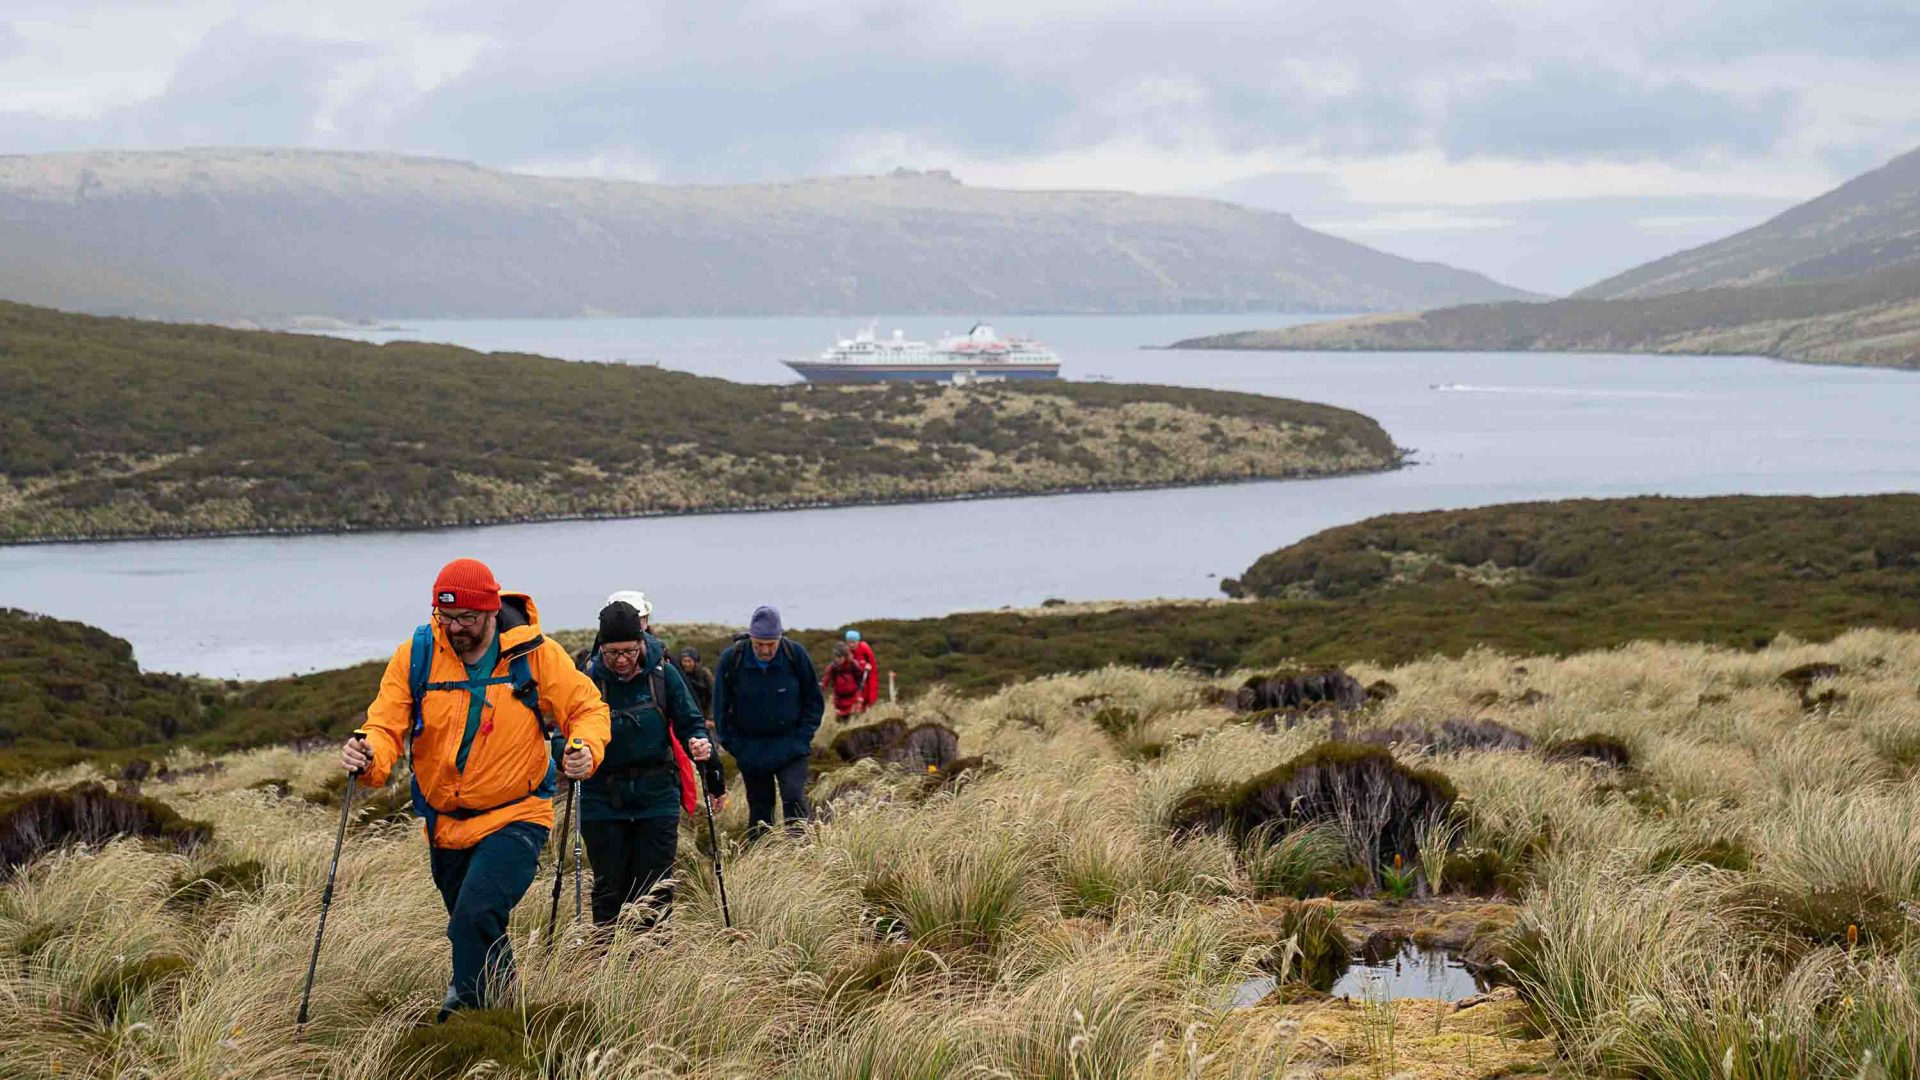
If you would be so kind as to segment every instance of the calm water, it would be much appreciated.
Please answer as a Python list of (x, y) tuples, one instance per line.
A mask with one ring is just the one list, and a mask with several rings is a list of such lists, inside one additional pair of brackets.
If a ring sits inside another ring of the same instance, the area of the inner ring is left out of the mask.
[[(1386, 475), (1178, 490), (782, 513), (568, 523), (431, 532), (0, 547), (0, 603), (94, 623), (132, 640), (149, 668), (252, 678), (327, 667), (387, 653), (424, 614), (432, 573), (456, 554), (488, 559), (509, 586), (533, 593), (549, 626), (585, 626), (613, 588), (645, 588), (665, 619), (742, 622), (758, 602), (779, 603), (792, 626), (840, 625), (860, 617), (913, 616), (1069, 599), (1217, 596), (1218, 576), (1240, 573), (1256, 556), (1325, 528), (1382, 513), (1580, 496), (1758, 493), (1838, 494), (1920, 490), (1920, 375), (1807, 366), (1753, 359), (1511, 354), (1285, 354), (1142, 351), (1181, 337), (1288, 321), (1274, 316), (1008, 318), (998, 327), (1037, 335), (1062, 353), (1070, 376), (1228, 388), (1329, 402), (1369, 413), (1416, 455), (1417, 466)], [(773, 318), (411, 322), (407, 333), (357, 333), (370, 340), (415, 337), (577, 358), (645, 362), (744, 380), (785, 379), (777, 360), (814, 351), (859, 328), (854, 320)], [(911, 318), (881, 321), (920, 337), (967, 329), (966, 319)]]

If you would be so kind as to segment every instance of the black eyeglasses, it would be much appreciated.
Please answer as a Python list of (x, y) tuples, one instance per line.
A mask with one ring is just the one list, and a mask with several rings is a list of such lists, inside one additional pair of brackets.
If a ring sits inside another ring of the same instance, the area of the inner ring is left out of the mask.
[(435, 617), (444, 624), (455, 624), (464, 629), (473, 629), (479, 627), (488, 613), (481, 611), (475, 611), (457, 614), (436, 608)]
[(626, 660), (637, 659), (643, 652), (643, 648), (638, 646), (630, 647), (613, 648), (602, 646), (601, 655), (610, 660)]

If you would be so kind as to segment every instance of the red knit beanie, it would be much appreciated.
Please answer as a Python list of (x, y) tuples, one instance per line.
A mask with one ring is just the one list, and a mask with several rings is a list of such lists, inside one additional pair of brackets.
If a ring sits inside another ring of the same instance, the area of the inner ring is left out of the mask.
[(442, 568), (434, 582), (433, 597), (435, 606), (456, 607), (481, 611), (498, 611), (501, 606), (499, 585), (489, 567), (475, 559), (462, 558), (451, 561)]

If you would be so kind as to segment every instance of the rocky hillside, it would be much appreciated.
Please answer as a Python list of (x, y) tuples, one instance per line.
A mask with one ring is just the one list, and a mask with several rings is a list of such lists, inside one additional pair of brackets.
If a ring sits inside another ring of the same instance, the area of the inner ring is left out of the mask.
[(0, 302), (0, 540), (350, 529), (901, 501), (1318, 475), (1393, 467), (1399, 452), (1374, 420), (1340, 408), (1247, 394), (1119, 384), (840, 387), (752, 386), (640, 366), (582, 363), (412, 343), (376, 346), (321, 337), (83, 316)]
[(1920, 150), (1915, 150), (1822, 196), (1792, 208), (1758, 226), (1722, 240), (1649, 263), (1581, 290), (1576, 296), (1597, 299), (1643, 297), (1707, 288), (1783, 284), (1859, 277), (1891, 266), (1911, 266), (1920, 260)]
[(384, 155), (270, 150), (192, 150), (0, 157), (0, 297), (97, 313), (273, 321), (311, 314), (345, 318), (922, 312), (1101, 312), (1400, 309), (1525, 296), (1478, 274), (1394, 257), (1305, 228), (1284, 215), (1209, 200), (1088, 191), (1009, 191), (968, 187), (939, 171), (739, 186), (679, 186), (530, 177), (455, 162)]

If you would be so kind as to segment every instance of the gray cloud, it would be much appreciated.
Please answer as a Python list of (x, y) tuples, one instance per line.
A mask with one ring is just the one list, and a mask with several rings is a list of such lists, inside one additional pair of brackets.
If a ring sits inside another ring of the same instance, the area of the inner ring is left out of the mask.
[[(428, 3), (412, 13), (426, 36), (480, 35), (489, 47), (459, 76), (417, 92), (402, 70), (368, 82), (346, 100), (327, 102), (323, 90), (343, 68), (412, 44), (390, 28), (353, 45), (301, 37), (282, 27), (256, 31), (239, 19), (214, 28), (181, 64), (161, 97), (62, 125), (74, 144), (311, 143), (443, 154), (496, 164), (615, 155), (652, 160), (671, 179), (722, 181), (800, 175), (840, 160), (849, 141), (882, 133), (976, 157), (1001, 158), (1064, 152), (1121, 139), (1173, 147), (1202, 143), (1233, 153), (1289, 145), (1336, 157), (1437, 149), (1452, 158), (1497, 157), (1688, 161), (1721, 154), (1760, 155), (1792, 135), (1805, 86), (1775, 85), (1735, 93), (1709, 77), (1718, 66), (1776, 54), (1905, 60), (1920, 47), (1920, 9), (1881, 0), (1728, 4), (1715, 0), (1635, 0), (1554, 11), (1489, 4), (1217, 3), (1149, 10), (848, 2), (799, 5), (730, 0), (702, 5), (591, 0), (530, 5)], [(0, 135), (40, 150), (48, 132), (20, 110), (0, 114)], [(339, 130), (316, 133), (322, 107), (331, 107)], [(18, 33), (0, 23), (0, 55)], [(1868, 155), (1882, 158), (1899, 147), (1875, 144)]]
[[(849, 160), (932, 168), (959, 162), (1032, 163), (1118, 145), (1265, 162), (1300, 156), (1324, 170), (1411, 154), (1442, 162), (1625, 163), (1671, 173), (1795, 177), (1793, 192), (1755, 201), (1714, 194), (1719, 209), (1561, 203), (1533, 217), (1510, 204), (1422, 231), (1417, 220), (1461, 215), (1439, 206), (1361, 204), (1344, 195), (1337, 176), (1258, 177), (1220, 192), (1336, 225), (1398, 215), (1415, 225), (1360, 229), (1355, 238), (1419, 257), (1448, 257), (1532, 288), (1566, 288), (1629, 259), (1716, 236), (1685, 231), (1735, 227), (1809, 189), (1808, 176), (1842, 180), (1920, 142), (1920, 121), (1905, 104), (1920, 87), (1920, 10), (1908, 0), (1564, 0), (1549, 5), (1408, 0), (1195, 0), (1158, 6), (980, 0), (909, 4), (866, 0), (337, 0), (324, 35), (293, 10), (248, 14), (239, 0), (191, 0), (207, 28), (154, 97), (104, 105), (90, 117), (34, 108), (32, 94), (7, 92), (10, 70), (35, 89), (86, 87), (87, 72), (30, 69), (32, 37), (52, 21), (108, 42), (139, 4), (18, 0), (19, 29), (0, 19), (0, 152), (193, 144), (306, 145), (433, 154), (511, 168), (605, 161), (689, 183), (785, 179), (844, 167)], [(1562, 263), (1575, 240), (1590, 269), (1564, 274), (1539, 265), (1533, 250), (1557, 245)], [(1068, 181), (1091, 186), (1141, 187), (1132, 176), (1087, 172)]]
[(1549, 71), (1522, 80), (1490, 82), (1472, 86), (1451, 98), (1439, 136), (1446, 151), (1462, 156), (1487, 155), (1535, 159), (1574, 158), (1685, 159), (1716, 151), (1758, 155), (1770, 149), (1789, 129), (1795, 95), (1777, 89), (1750, 100), (1684, 82), (1638, 83), (1615, 73)]

